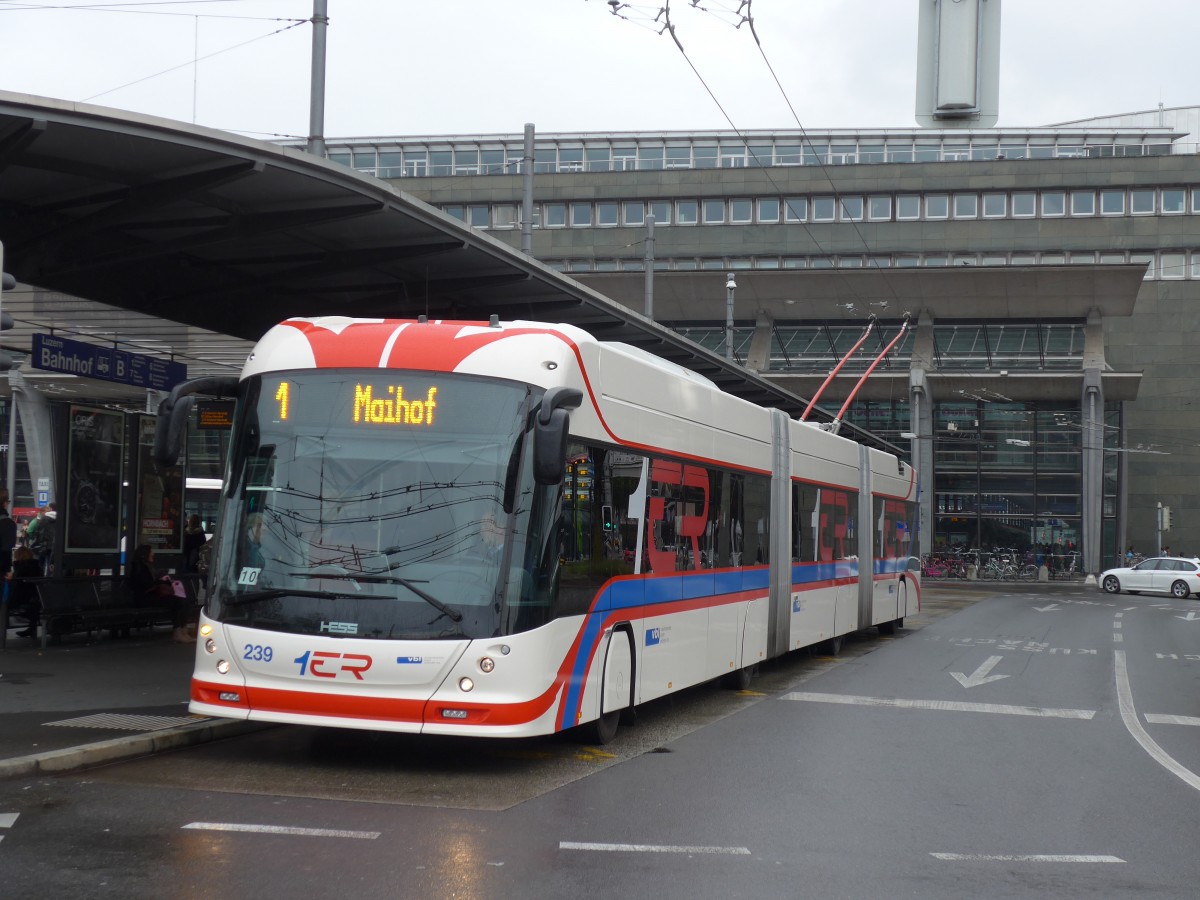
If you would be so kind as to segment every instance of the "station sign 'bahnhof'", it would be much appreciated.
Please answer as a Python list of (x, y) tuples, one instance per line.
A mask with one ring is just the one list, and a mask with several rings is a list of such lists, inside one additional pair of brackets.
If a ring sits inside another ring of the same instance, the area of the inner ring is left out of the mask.
[(187, 379), (187, 367), (183, 363), (85, 343), (50, 335), (33, 334), (31, 365), (39, 369), (163, 391), (167, 391)]

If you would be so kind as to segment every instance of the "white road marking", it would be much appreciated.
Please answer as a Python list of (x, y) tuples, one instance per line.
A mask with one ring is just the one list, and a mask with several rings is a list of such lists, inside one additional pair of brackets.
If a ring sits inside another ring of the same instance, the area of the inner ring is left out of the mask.
[(182, 829), (204, 830), (228, 832), (242, 832), (323, 837), (333, 837), (363, 839), (377, 839), (381, 832), (368, 832), (262, 825), (231, 823), (194, 822), (183, 826)]
[(667, 845), (629, 844), (580, 842), (561, 841), (558, 848), (562, 850), (577, 850), (611, 852), (638, 852), (661, 853), (750, 855), (749, 848), (742, 847), (671, 846)]
[(9, 828), (13, 826), (20, 814), (18, 813), (0, 813), (0, 828)]
[(982, 685), (1009, 677), (1008, 675), (989, 675), (992, 669), (1003, 660), (1003, 656), (991, 656), (983, 663), (969, 676), (964, 673), (956, 672), (950, 673), (962, 687), (969, 688)]
[(803, 692), (791, 692), (780, 697), (785, 700), (913, 709), (979, 712), (1016, 715), (1091, 720), (1095, 714), (1094, 710), (1040, 708), (1034, 707), (948, 701), (929, 701)]
[(935, 852), (930, 855), (937, 859), (951, 861), (1018, 861), (1041, 862), (1072, 862), (1095, 863), (1122, 863), (1127, 862), (1119, 857), (1108, 855), (1076, 855), (1046, 854), (971, 854), (939, 853)]
[(1113, 639), (1114, 643), (1123, 643), (1123, 634), (1119, 632), (1114, 632)]
[(1119, 621), (1115, 621), (1113, 627), (1119, 629), (1123, 627), (1123, 622)]
[(1181, 725), (1200, 726), (1200, 717), (1183, 716), (1164, 714), (1145, 714), (1144, 719), (1151, 724), (1168, 724)]
[(1120, 714), (1127, 729), (1134, 738), (1151, 757), (1194, 789), (1200, 790), (1200, 777), (1177, 762), (1156, 743), (1140, 724), (1134, 703), (1128, 678), (1126, 658), (1124, 651), (1118, 650), (1114, 652), (1115, 659), (1116, 686), (1118, 694)]

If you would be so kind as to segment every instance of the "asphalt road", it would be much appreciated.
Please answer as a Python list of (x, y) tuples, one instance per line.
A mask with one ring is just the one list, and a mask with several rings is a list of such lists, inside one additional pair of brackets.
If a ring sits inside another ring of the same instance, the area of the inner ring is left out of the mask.
[(747, 693), (704, 686), (650, 705), (604, 749), (566, 739), (470, 742), (284, 727), (71, 775), (0, 783), (0, 890), (4, 897), (547, 897), (1019, 897), (1192, 898), (1200, 894), (1200, 651), (1200, 601), (1103, 595), (1091, 587), (1026, 591), (1015, 586), (928, 587), (929, 607), (892, 640), (867, 632), (848, 642), (838, 660), (801, 653), (765, 667)]

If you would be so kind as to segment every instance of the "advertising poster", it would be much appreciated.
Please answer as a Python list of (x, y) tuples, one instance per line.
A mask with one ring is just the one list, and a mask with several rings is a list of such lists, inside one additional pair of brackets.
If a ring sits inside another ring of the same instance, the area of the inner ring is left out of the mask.
[(144, 416), (139, 419), (138, 470), (141, 479), (138, 503), (138, 533), (135, 545), (150, 544), (156, 553), (180, 551), (182, 542), (183, 467), (178, 465), (162, 470), (157, 469), (153, 461), (153, 446), (157, 418), (150, 416)]
[[(65, 512), (65, 551), (116, 552), (119, 548), (119, 515), (121, 495), (121, 469), (124, 441), (124, 413), (73, 406), (70, 408), (67, 500)], [(64, 510), (61, 502), (58, 507), (60, 523)]]

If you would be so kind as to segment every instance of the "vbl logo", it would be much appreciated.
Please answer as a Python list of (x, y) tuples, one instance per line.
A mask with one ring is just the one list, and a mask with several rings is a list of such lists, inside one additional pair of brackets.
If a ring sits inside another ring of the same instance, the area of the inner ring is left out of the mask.
[(652, 628), (646, 631), (646, 646), (652, 646), (660, 644), (661, 640), (661, 632), (659, 628)]
[(359, 681), (363, 680), (362, 673), (368, 670), (374, 661), (368, 655), (319, 651), (307, 651), (293, 661), (300, 665), (300, 677), (310, 674), (317, 677), (334, 678), (341, 672), (349, 672)]

